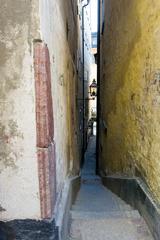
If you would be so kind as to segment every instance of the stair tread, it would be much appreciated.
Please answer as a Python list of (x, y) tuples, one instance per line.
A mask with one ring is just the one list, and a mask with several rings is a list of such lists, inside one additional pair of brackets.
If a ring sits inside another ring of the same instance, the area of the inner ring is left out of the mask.
[(71, 215), (71, 219), (96, 219), (101, 218), (105, 219), (112, 218), (135, 218), (137, 219), (141, 217), (138, 211), (137, 210), (127, 211), (96, 211), (77, 211), (73, 210), (75, 211), (70, 211)]
[(153, 239), (143, 219), (141, 218), (137, 219), (129, 218), (120, 218), (116, 219), (93, 219), (85, 220), (81, 219), (77, 220), (73, 220), (71, 227), (70, 235), (70, 239), (81, 240), (106, 240), (104, 239), (111, 240), (117, 240), (121, 239), (126, 240), (153, 240)]
[(96, 141), (95, 137), (91, 137), (89, 141), (88, 147), (85, 156), (85, 161), (82, 172), (81, 186), (79, 191), (75, 202), (72, 206), (70, 213), (70, 228), (68, 240), (121, 240), (154, 240), (145, 222), (137, 210), (135, 210), (129, 205), (124, 201), (104, 186), (103, 185), (100, 177), (96, 176), (94, 171), (96, 166), (95, 151)]
[(71, 210), (84, 211), (95, 211), (93, 210), (101, 212), (114, 211), (130, 211), (133, 209), (128, 206), (119, 206), (119, 205), (115, 207), (115, 206), (109, 208), (105, 207), (101, 206), (103, 207), (99, 207), (95, 205), (96, 206), (92, 205), (94, 206), (87, 206), (89, 207), (85, 206), (79, 206), (75, 205), (74, 207), (73, 205)]

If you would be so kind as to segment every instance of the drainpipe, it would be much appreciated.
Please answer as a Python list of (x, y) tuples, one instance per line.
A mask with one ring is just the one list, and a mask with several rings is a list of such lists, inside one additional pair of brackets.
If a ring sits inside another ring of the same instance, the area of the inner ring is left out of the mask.
[(97, 0), (98, 4), (98, 25), (97, 42), (97, 133), (96, 150), (96, 174), (98, 174), (99, 170), (99, 155), (100, 135), (100, 123), (101, 113), (100, 96), (100, 35), (101, 35), (100, 31), (101, 23), (100, 25), (101, 19), (101, 0)]
[[(83, 98), (83, 140), (82, 155), (82, 160), (83, 158), (82, 165), (84, 161), (84, 160), (85, 146), (86, 148), (85, 144), (86, 140), (85, 135), (85, 78), (84, 80), (85, 76), (85, 35), (84, 37), (85, 31), (85, 27), (84, 16), (84, 12), (85, 8), (89, 5), (90, 1), (91, 0), (87, 0), (87, 2), (82, 8), (82, 49), (83, 65), (83, 84), (82, 82), (83, 86), (82, 84)], [(84, 0), (82, 0), (83, 3)]]

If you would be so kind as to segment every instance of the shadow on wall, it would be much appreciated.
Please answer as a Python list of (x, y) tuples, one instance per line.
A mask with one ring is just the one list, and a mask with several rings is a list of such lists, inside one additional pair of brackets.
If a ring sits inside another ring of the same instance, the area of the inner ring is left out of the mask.
[[(137, 5), (137, 1), (119, 0), (121, 1), (105, 1), (112, 6), (110, 6), (111, 15), (106, 20), (105, 28), (103, 34), (102, 46), (104, 55), (102, 54), (103, 67), (102, 67), (101, 90), (101, 109), (103, 119), (101, 119), (103, 124), (101, 128), (100, 159), (102, 159), (100, 164), (101, 168), (100, 171), (111, 174), (116, 172), (128, 174), (130, 177), (134, 172), (134, 160), (132, 156), (127, 156), (125, 151), (126, 139), (125, 140), (126, 132), (126, 127), (128, 123), (126, 123), (127, 108), (130, 104), (134, 105), (134, 98), (131, 86), (126, 86), (127, 79), (132, 79), (132, 73), (128, 76), (129, 69), (134, 60), (133, 57), (137, 44), (142, 36), (142, 28)], [(107, 125), (107, 134), (105, 128), (103, 125)], [(133, 23), (131, 16), (135, 16)], [(132, 25), (132, 31), (130, 30)]]

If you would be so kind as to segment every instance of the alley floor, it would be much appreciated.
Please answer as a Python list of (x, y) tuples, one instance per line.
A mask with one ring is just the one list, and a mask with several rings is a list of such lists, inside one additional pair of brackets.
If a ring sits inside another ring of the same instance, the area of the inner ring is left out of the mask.
[(96, 156), (95, 152), (96, 146), (96, 137), (93, 135), (90, 139), (87, 150), (85, 156), (85, 161), (84, 166), (82, 170), (81, 183), (81, 187), (76, 200), (71, 210), (69, 240), (133, 240), (151, 240), (153, 239), (147, 226), (145, 222), (137, 210), (135, 210), (130, 206), (123, 201), (109, 190), (103, 186), (100, 177), (96, 176), (95, 172), (96, 164)]

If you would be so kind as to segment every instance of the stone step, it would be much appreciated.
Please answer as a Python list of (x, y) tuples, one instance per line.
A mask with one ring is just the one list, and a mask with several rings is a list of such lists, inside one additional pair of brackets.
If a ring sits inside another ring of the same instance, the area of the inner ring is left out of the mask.
[(91, 211), (89, 212), (96, 211), (102, 212), (113, 211), (122, 211), (120, 212), (127, 211), (132, 211), (132, 208), (130, 206), (126, 205), (117, 205), (117, 207), (114, 206), (114, 207), (109, 210), (108, 211), (107, 207), (103, 206), (103, 205), (101, 206), (97, 204), (96, 203), (91, 205), (90, 207), (88, 204), (88, 206), (84, 204), (80, 203), (82, 204), (77, 204), (72, 206), (71, 210), (76, 211)]
[[(107, 211), (107, 208), (106, 207), (102, 205), (98, 205), (97, 203), (93, 204), (92, 202), (92, 205), (88, 205), (88, 202), (87, 204), (83, 203), (84, 204), (80, 203), (82, 204), (77, 204), (72, 206), (71, 210), (80, 211), (101, 211), (99, 212)], [(112, 209), (111, 207), (111, 211), (117, 211), (119, 210), (118, 207), (116, 208), (115, 209), (115, 205)]]
[(85, 219), (83, 220), (92, 219), (101, 219), (120, 218), (125, 218), (140, 219), (141, 217), (138, 211), (137, 210), (134, 210), (130, 211), (109, 211), (111, 212), (105, 211), (107, 212), (103, 211), (102, 212), (100, 211), (70, 211), (70, 217), (72, 220), (75, 219)]
[(138, 211), (135, 210), (129, 205), (108, 189), (104, 187), (100, 178), (95, 175), (96, 162), (95, 153), (96, 139), (91, 136), (88, 146), (87, 151), (85, 155), (85, 162), (81, 174), (81, 187), (79, 192), (78, 192), (76, 200), (70, 212), (69, 227), (70, 231), (67, 240), (153, 240), (153, 239), (146, 224), (140, 215)]
[(128, 204), (118, 196), (109, 190), (105, 187), (104, 187), (106, 191), (110, 192), (110, 195), (112, 195), (112, 197), (116, 203), (116, 204), (119, 208), (119, 210), (126, 210), (131, 211), (129, 210), (134, 210), (131, 205)]
[(132, 217), (130, 218), (120, 218), (98, 219), (73, 219), (71, 223), (70, 230), (70, 232), (68, 240), (121, 240), (119, 239), (126, 240), (153, 240), (153, 239), (147, 226), (143, 219), (139, 217), (137, 218)]
[(84, 175), (83, 177), (82, 175), (81, 182), (83, 184), (102, 184), (101, 178), (97, 176), (96, 178), (94, 175)]
[(98, 210), (103, 211), (110, 210), (108, 211), (117, 210), (122, 210), (120, 211), (129, 210), (133, 210), (132, 207), (125, 202), (101, 184), (101, 180), (98, 176), (94, 177), (90, 176), (91, 177), (86, 177), (82, 179), (81, 190), (78, 194), (77, 197), (75, 204), (72, 206), (72, 210), (87, 210), (91, 211)]
[(131, 211), (134, 209), (129, 205), (125, 203), (125, 202), (120, 199), (116, 198), (113, 197), (112, 199), (114, 200), (114, 204), (110, 204), (109, 208), (108, 205), (108, 203), (112, 200), (109, 200), (107, 199), (105, 204), (101, 204), (97, 201), (88, 201), (90, 200), (83, 201), (83, 199), (77, 199), (74, 205), (72, 205), (72, 210), (78, 210), (92, 211), (96, 210), (101, 211)]
[(117, 196), (114, 198), (114, 202), (115, 200), (117, 207), (118, 205), (119, 210), (123, 211), (124, 210), (128, 210), (129, 211), (134, 210), (131, 206), (118, 197)]

